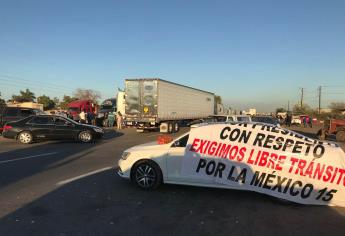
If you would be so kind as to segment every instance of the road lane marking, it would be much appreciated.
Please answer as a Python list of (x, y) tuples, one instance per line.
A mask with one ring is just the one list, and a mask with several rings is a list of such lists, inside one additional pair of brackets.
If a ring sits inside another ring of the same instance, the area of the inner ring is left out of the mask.
[(56, 154), (59, 152), (52, 152), (50, 153), (39, 154), (37, 155), (29, 156), (21, 158), (12, 159), (3, 161), (0, 161), (0, 165), (1, 164), (17, 161), (22, 160), (29, 159), (37, 157), (42, 157)]
[(96, 170), (90, 172), (77, 176), (61, 181), (55, 184), (58, 186), (59, 186), (75, 181), (91, 175), (93, 175), (107, 170), (115, 168), (113, 166), (109, 166), (107, 167), (106, 167)]

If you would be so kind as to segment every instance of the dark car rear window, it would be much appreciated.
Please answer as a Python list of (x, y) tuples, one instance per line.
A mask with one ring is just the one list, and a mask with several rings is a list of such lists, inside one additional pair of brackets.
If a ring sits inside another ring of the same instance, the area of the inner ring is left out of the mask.
[(28, 109), (21, 109), (20, 113), (22, 117), (23, 116), (25, 117), (28, 116), (33, 115), (36, 113), (32, 110)]
[(47, 125), (54, 124), (54, 122), (52, 117), (33, 117), (28, 123), (32, 124)]
[(18, 114), (18, 109), (16, 108), (8, 108), (6, 112), (5, 116), (12, 117), (19, 115)]

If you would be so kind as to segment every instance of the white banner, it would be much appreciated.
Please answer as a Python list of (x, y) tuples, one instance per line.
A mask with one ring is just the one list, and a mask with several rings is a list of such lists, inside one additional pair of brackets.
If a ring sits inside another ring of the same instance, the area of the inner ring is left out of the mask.
[(345, 154), (337, 144), (310, 139), (300, 134), (284, 129), (268, 125), (256, 124), (214, 124), (191, 129), (182, 168), (182, 175), (197, 177), (203, 179), (210, 179), (216, 185), (221, 185), (226, 188), (231, 188), (256, 191), (262, 193), (304, 204), (331, 205), (345, 206)]

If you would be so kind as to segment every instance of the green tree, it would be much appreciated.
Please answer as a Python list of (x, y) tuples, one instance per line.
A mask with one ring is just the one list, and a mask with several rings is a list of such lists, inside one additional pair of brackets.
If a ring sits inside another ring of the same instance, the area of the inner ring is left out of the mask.
[(330, 109), (332, 109), (332, 112), (335, 113), (339, 114), (340, 113), (345, 110), (345, 102), (332, 102), (329, 106)]
[(74, 97), (78, 98), (79, 99), (91, 100), (94, 104), (98, 104), (98, 99), (102, 98), (100, 92), (90, 89), (82, 89), (78, 88), (74, 93)]
[(285, 108), (277, 108), (276, 110), (276, 114), (279, 113), (283, 112), (287, 112)]
[(306, 104), (304, 104), (301, 108), (300, 104), (295, 104), (297, 105), (294, 105), (293, 109), (293, 113), (297, 115), (312, 114), (315, 112), (310, 108), (310, 106)]
[(37, 98), (37, 102), (41, 104), (43, 104), (43, 109), (46, 110), (53, 109), (55, 107), (55, 103), (52, 99), (51, 100), (49, 96), (43, 95), (38, 97)]
[(27, 89), (24, 91), (20, 90), (20, 95), (14, 95), (12, 96), (12, 100), (16, 102), (34, 102), (36, 98), (34, 93), (32, 92), (28, 89)]
[(59, 98), (55, 97), (53, 99), (55, 106), (55, 108), (58, 108), (60, 104), (60, 102)]
[(77, 100), (77, 98), (65, 95), (64, 95), (63, 99), (60, 103), (60, 108), (66, 110), (68, 109), (68, 104), (73, 101)]

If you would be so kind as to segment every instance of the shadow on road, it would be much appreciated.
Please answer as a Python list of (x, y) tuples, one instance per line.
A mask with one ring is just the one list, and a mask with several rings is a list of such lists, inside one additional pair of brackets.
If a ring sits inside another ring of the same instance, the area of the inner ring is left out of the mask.
[[(23, 149), (12, 150), (7, 152), (0, 153), (0, 189), (20, 180), (34, 175), (46, 170), (56, 168), (68, 164), (96, 151), (95, 149), (100, 145), (123, 135), (124, 134), (119, 132), (105, 131), (104, 140), (99, 140), (94, 143), (82, 143), (74, 141), (62, 141), (46, 142), (39, 145), (33, 145)], [(12, 161), (12, 160), (24, 158), (22, 160)]]
[(165, 185), (155, 191), (142, 191), (129, 182), (117, 177), (112, 169), (65, 185), (16, 211), (0, 219), (0, 235), (179, 235), (320, 235), (345, 235), (344, 216), (338, 213), (336, 208), (321, 206), (307, 206), (282, 202), (268, 196), (253, 192), (170, 185)]

